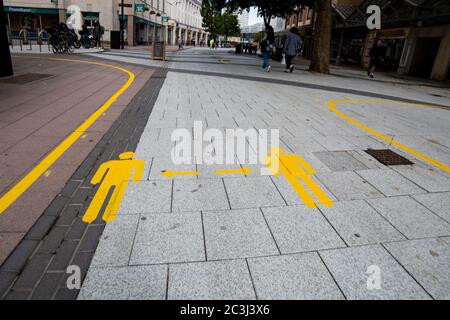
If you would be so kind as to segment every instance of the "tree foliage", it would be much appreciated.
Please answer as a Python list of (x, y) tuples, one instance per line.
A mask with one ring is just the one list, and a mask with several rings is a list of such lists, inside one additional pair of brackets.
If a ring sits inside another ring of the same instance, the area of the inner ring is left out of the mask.
[(223, 10), (223, 7), (221, 7), (221, 3), (213, 0), (204, 0), (202, 3), (201, 13), (203, 18), (203, 27), (209, 32), (213, 35), (237, 36), (241, 35), (240, 34), (240, 30), (237, 15), (231, 13)]

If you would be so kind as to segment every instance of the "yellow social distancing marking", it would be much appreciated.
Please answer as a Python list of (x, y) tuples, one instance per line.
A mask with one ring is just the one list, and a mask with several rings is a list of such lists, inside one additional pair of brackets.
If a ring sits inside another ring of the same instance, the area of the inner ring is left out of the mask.
[(162, 171), (161, 174), (162, 176), (170, 178), (172, 177), (179, 176), (196, 175), (200, 174), (200, 172), (196, 171), (183, 171), (165, 170), (167, 171)]
[(119, 160), (113, 160), (103, 163), (99, 168), (91, 180), (91, 184), (96, 185), (100, 183), (100, 185), (95, 195), (83, 217), (83, 222), (90, 223), (95, 221), (111, 189), (114, 188), (114, 189), (103, 215), (102, 219), (106, 222), (110, 222), (114, 220), (119, 210), (122, 199), (124, 195), (130, 179), (134, 182), (141, 180), (144, 171), (145, 163), (143, 160), (133, 160), (134, 154), (133, 152), (126, 152), (119, 155)]
[(235, 174), (242, 174), (246, 175), (252, 172), (252, 170), (248, 168), (240, 168), (238, 169), (229, 169), (217, 170), (214, 172), (218, 175)]
[[(271, 171), (273, 175), (278, 176), (282, 175), (287, 180), (291, 186), (306, 205), (311, 208), (317, 208), (317, 204), (320, 203), (325, 206), (329, 207), (333, 206), (333, 202), (315, 181), (310, 177), (316, 173), (305, 159), (298, 155), (285, 153), (281, 148), (270, 148), (270, 155), (265, 158), (264, 161)], [(308, 192), (304, 185), (309, 189), (311, 193)]]
[(67, 59), (53, 58), (49, 58), (49, 60), (74, 62), (101, 66), (116, 69), (121, 71), (128, 75), (128, 79), (122, 87), (118, 90), (98, 109), (54, 149), (36, 166), (24, 177), (0, 198), (0, 214), (4, 213), (28, 188), (52, 166), (80, 137), (82, 137), (91, 125), (108, 110), (115, 101), (128, 89), (135, 79), (135, 75), (130, 71), (120, 67), (112, 65), (88, 61)]
[(336, 106), (337, 104), (350, 103), (383, 103), (390, 104), (409, 105), (413, 105), (430, 107), (434, 107), (434, 105), (421, 104), (417, 103), (411, 103), (388, 100), (335, 100), (328, 102), (329, 108), (340, 117), (356, 126), (365, 131), (379, 138), (400, 149), (405, 151), (426, 162), (438, 168), (447, 172), (450, 172), (450, 167), (418, 151), (399, 142), (394, 139), (375, 130), (363, 124), (343, 113), (338, 110)]

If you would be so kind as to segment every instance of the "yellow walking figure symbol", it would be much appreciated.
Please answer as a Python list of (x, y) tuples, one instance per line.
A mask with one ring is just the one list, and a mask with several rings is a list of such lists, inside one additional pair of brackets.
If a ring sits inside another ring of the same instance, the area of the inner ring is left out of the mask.
[(90, 223), (96, 219), (104, 203), (111, 188), (114, 187), (114, 190), (108, 203), (102, 218), (106, 222), (110, 222), (114, 220), (119, 210), (121, 201), (128, 185), (130, 178), (134, 183), (140, 180), (143, 174), (145, 163), (143, 160), (133, 160), (134, 156), (134, 152), (126, 152), (119, 155), (119, 160), (113, 160), (103, 163), (99, 168), (91, 180), (91, 184), (96, 185), (101, 183), (99, 188), (86, 212), (82, 218), (83, 222)]
[[(307, 163), (307, 161), (300, 156), (295, 154), (288, 154), (279, 148), (271, 148), (269, 156), (265, 157), (264, 161), (274, 175), (278, 176), (283, 175), (306, 205), (311, 208), (317, 208), (317, 203), (312, 196), (306, 189), (304, 186), (306, 185), (319, 202), (326, 206), (333, 206), (333, 202), (314, 180), (309, 176), (315, 174), (315, 170)], [(298, 180), (303, 181), (304, 185)]]

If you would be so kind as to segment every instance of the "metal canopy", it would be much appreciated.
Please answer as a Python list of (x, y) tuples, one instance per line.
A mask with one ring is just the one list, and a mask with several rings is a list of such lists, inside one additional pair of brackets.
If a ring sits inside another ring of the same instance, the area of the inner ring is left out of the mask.
[(381, 9), (381, 17), (383, 25), (408, 25), (415, 21), (424, 20), (437, 23), (444, 20), (441, 18), (450, 17), (450, 0), (365, 0), (345, 19), (340, 15), (335, 15), (334, 19), (336, 27), (350, 27), (365, 26), (367, 18), (366, 12), (368, 5), (378, 5)]

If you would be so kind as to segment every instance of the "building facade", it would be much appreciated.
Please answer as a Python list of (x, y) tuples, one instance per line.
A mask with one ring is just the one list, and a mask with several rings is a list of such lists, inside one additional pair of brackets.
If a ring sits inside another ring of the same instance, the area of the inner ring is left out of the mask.
[[(181, 41), (186, 44), (197, 43), (202, 39), (206, 40), (207, 34), (202, 28), (202, 20), (200, 12), (201, 0), (123, 0), (125, 38), (128, 45), (150, 44), (155, 40), (164, 40), (170, 45), (174, 45)], [(105, 30), (103, 41), (110, 42), (110, 31), (120, 31), (121, 9), (122, 0), (5, 0), (4, 3), (7, 16), (7, 26), (12, 36), (17, 36), (22, 29), (26, 29), (28, 34), (33, 35), (48, 26), (54, 25), (60, 22), (65, 22), (67, 18), (67, 9), (71, 4), (80, 7), (84, 23), (91, 27), (95, 20), (99, 21)]]

